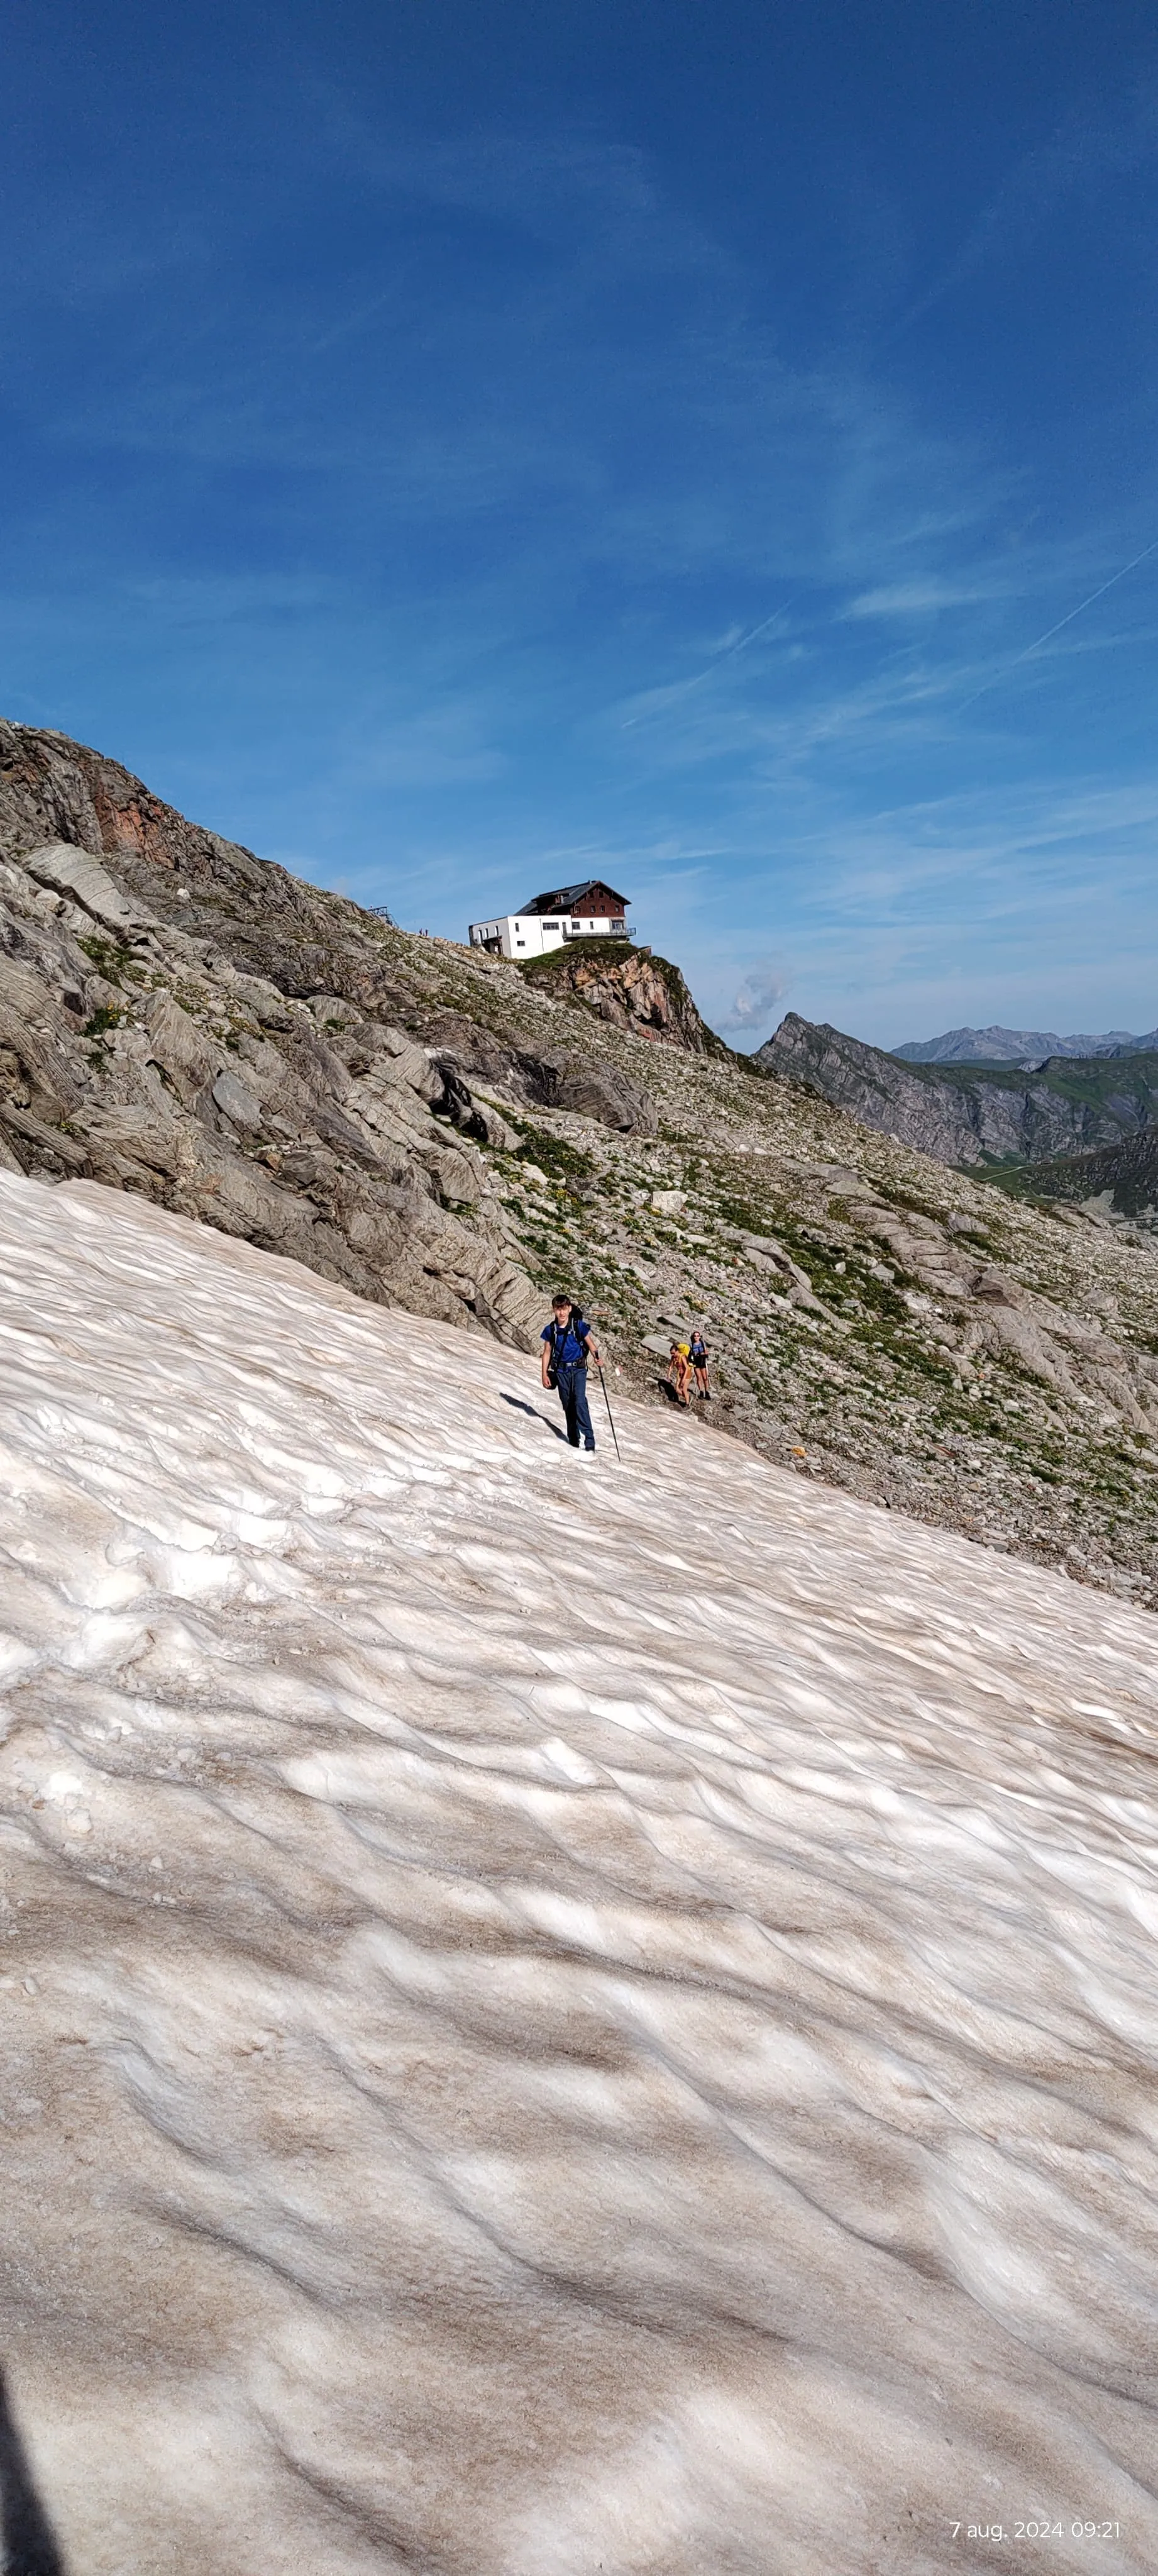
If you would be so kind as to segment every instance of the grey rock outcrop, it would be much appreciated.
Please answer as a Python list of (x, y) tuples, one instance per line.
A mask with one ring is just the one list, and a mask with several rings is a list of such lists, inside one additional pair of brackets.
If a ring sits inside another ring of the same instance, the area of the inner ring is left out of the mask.
[(614, 1129), (646, 1135), (655, 1133), (659, 1118), (651, 1096), (618, 1067), (570, 1053), (557, 1058), (523, 1059), (524, 1076), (534, 1098), (549, 1106), (572, 1111)]
[(666, 959), (618, 940), (586, 937), (520, 965), (520, 973), (539, 988), (576, 1001), (612, 1026), (692, 1054), (727, 1057), (729, 1051), (703, 1020), (679, 968)]
[(56, 842), (30, 851), (21, 862), (38, 885), (72, 898), (95, 924), (124, 935), (148, 926), (149, 915), (123, 898), (106, 869), (86, 852)]
[[(518, 1140), (497, 1109), (476, 1102), (459, 1069), (395, 1017), (414, 997), (395, 990), (371, 920), (173, 814), (117, 765), (57, 736), (0, 726), (0, 1159), (6, 1166), (123, 1186), (297, 1259), (360, 1292), (525, 1342), (541, 1301), (511, 1247), (479, 1146)], [(608, 1088), (605, 1110), (626, 1123)]]

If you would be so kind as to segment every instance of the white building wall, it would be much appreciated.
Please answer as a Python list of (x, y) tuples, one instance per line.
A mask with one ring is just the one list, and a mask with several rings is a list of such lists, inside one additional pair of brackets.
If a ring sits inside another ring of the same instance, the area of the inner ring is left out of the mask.
[(614, 922), (605, 917), (579, 918), (568, 915), (551, 916), (527, 915), (497, 917), (488, 922), (470, 924), (470, 945), (497, 951), (507, 958), (530, 958), (558, 948), (570, 939), (591, 935), (626, 937), (626, 925)]

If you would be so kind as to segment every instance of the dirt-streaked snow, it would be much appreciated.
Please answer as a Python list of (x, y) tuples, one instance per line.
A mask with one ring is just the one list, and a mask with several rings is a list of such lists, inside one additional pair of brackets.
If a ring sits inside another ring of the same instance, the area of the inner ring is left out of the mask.
[(1154, 2569), (1158, 2242), (1158, 1786), (1153, 1623), (1101, 1597), (789, 1478), (725, 1439), (624, 1406), (623, 1460), (576, 1461), (526, 1359), (355, 1300), (306, 1273), (114, 1193), (0, 1177), (4, 1736), (0, 1751), (0, 2008), (4, 2174), (2, 2359), (73, 2576), (601, 2576), (827, 2576), (898, 2569)]

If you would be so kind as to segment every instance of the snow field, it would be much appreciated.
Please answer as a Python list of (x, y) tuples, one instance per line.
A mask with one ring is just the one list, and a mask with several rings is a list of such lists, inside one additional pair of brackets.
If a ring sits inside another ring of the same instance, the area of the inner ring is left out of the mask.
[(955, 2568), (1147, 2570), (1158, 2564), (1154, 2421), (1158, 2210), (1158, 1831), (1153, 1622), (1105, 1598), (792, 1479), (720, 1436), (622, 1405), (621, 1448), (578, 1470), (532, 1360), (352, 1298), (309, 1274), (114, 1192), (0, 1176), (0, 1533), (3, 1541), (0, 1946), (5, 2253), (1, 2359), (74, 2576), (350, 2576), (415, 2567), (446, 2576), (810, 2576)]

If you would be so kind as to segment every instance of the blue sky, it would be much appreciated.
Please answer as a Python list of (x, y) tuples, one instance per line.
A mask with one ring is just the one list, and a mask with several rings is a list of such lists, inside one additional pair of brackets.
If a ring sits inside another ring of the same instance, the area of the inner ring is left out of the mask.
[(83, 11), (46, 0), (6, 37), (0, 388), (0, 711), (95, 742), (188, 812), (307, 875), (446, 934), (559, 878), (599, 871), (633, 897), (638, 933), (681, 962), (704, 1009), (741, 1044), (758, 1043), (787, 1007), (889, 1044), (964, 1021), (1093, 1030), (1158, 1022), (1158, 335), (1158, 37), (1151, 8), (1110, 0), (777, 5), (777, 0), (328, 2)]

